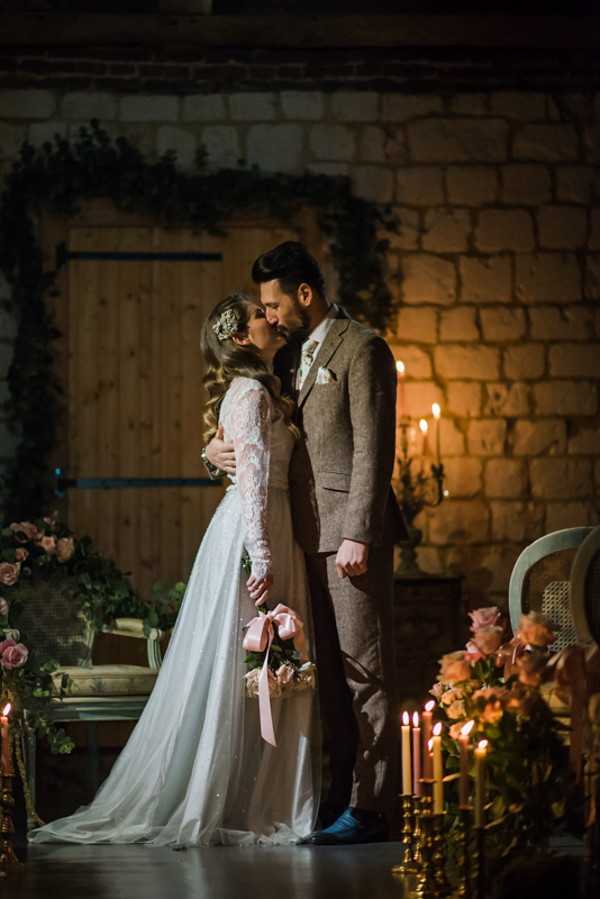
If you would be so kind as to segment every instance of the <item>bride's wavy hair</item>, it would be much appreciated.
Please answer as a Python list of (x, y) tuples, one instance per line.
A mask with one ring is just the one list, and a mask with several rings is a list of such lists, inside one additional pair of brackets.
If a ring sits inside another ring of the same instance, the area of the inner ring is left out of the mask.
[(233, 379), (238, 376), (255, 379), (267, 389), (278, 417), (282, 417), (291, 433), (297, 438), (300, 433), (292, 421), (294, 406), (293, 400), (281, 395), (280, 380), (270, 371), (255, 346), (241, 346), (233, 340), (234, 333), (220, 340), (215, 331), (219, 319), (231, 309), (239, 323), (236, 335), (244, 336), (247, 332), (251, 307), (254, 301), (242, 292), (233, 292), (215, 306), (203, 324), (201, 335), (201, 349), (206, 365), (206, 371), (203, 381), (208, 394), (207, 406), (204, 415), (205, 428), (204, 439), (207, 443), (217, 432), (220, 405)]

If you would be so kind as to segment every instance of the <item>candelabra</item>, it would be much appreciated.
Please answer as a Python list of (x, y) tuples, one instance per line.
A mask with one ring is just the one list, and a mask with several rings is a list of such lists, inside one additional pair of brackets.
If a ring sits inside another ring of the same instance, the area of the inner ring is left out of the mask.
[(1, 810), (0, 833), (0, 868), (6, 867), (7, 865), (18, 864), (18, 860), (15, 852), (14, 843), (14, 836), (13, 811), (15, 803), (12, 788), (12, 777), (8, 775), (3, 775), (0, 796)]
[(403, 878), (405, 882), (406, 895), (412, 899), (443, 899), (450, 896), (451, 888), (447, 880), (445, 871), (443, 814), (434, 814), (432, 810), (432, 799), (430, 795), (419, 797), (403, 796), (404, 817), (402, 835), (403, 859), (402, 863), (392, 868), (392, 874)]
[[(447, 493), (444, 489), (444, 467), (439, 458), (439, 440), (437, 464), (432, 462), (429, 475), (422, 467), (416, 474), (413, 470), (413, 458), (410, 454), (409, 433), (415, 428), (413, 419), (406, 417), (400, 421), (400, 452), (397, 457), (399, 468), (399, 500), (408, 528), (408, 542), (401, 544), (399, 573), (418, 575), (422, 574), (417, 561), (416, 549), (422, 540), (422, 531), (414, 526), (414, 520), (425, 507), (434, 508), (442, 503)], [(439, 421), (435, 422), (439, 429)], [(420, 420), (427, 425), (426, 420)]]

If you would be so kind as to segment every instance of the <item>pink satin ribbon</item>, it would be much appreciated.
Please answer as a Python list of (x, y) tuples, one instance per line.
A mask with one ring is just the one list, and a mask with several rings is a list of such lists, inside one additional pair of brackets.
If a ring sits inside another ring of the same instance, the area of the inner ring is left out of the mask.
[(258, 683), (258, 693), (261, 737), (272, 746), (277, 747), (273, 725), (269, 684), (269, 674), (268, 665), (270, 648), (275, 635), (275, 626), (279, 637), (283, 640), (293, 639), (294, 645), (302, 660), (306, 660), (306, 646), (303, 622), (294, 610), (282, 604), (278, 604), (275, 609), (266, 613), (261, 613), (249, 622), (243, 642), (243, 648), (251, 652), (266, 652)]

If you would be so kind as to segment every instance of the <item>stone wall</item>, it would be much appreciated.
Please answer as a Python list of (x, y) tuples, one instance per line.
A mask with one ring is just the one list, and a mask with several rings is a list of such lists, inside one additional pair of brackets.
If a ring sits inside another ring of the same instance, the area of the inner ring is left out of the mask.
[[(428, 415), (434, 400), (442, 404), (441, 446), (450, 497), (436, 510), (421, 516), (425, 534), (420, 563), (429, 571), (455, 570), (466, 573), (469, 602), (504, 600), (510, 570), (521, 548), (545, 531), (597, 521), (600, 501), (600, 443), (598, 398), (600, 315), (600, 179), (594, 167), (599, 158), (600, 99), (589, 96), (499, 92), (448, 95), (336, 90), (193, 94), (48, 91), (33, 88), (0, 92), (0, 164), (5, 171), (24, 137), (37, 144), (57, 133), (68, 135), (94, 115), (114, 134), (124, 134), (150, 154), (175, 148), (182, 166), (191, 167), (198, 147), (205, 146), (211, 166), (235, 166), (242, 159), (272, 171), (350, 174), (359, 194), (395, 206), (402, 228), (391, 240), (390, 279), (403, 304), (389, 336), (395, 355), (406, 363), (405, 408), (413, 416)], [(4, 371), (9, 360), (13, 325), (4, 315), (0, 321), (0, 354)], [(11, 440), (4, 428), (0, 429), (1, 456), (10, 454)]]

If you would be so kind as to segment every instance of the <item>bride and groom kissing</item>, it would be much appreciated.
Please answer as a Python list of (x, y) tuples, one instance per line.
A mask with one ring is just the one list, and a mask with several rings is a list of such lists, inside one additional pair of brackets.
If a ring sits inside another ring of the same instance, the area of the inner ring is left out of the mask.
[[(321, 268), (302, 244), (290, 240), (259, 256), (251, 272), (260, 292), (260, 302), (236, 292), (217, 304), (204, 325), (202, 339), (207, 393), (205, 462), (212, 474), (226, 474), (231, 483), (202, 540), (154, 690), (130, 738), (90, 806), (31, 832), (32, 842), (138, 842), (174, 846), (272, 844), (350, 845), (386, 839), (396, 780), (392, 574), (393, 545), (407, 535), (390, 483), (394, 461), (396, 376), (393, 356), (385, 341), (328, 300)], [(319, 806), (319, 717), (310, 691), (272, 701), (277, 748), (261, 740), (256, 703), (245, 697), (241, 629), (258, 605), (272, 607), (282, 601), (302, 617), (317, 666), (320, 714), (330, 765), (330, 790)], [(239, 562), (246, 552), (252, 569), (247, 580)]]

